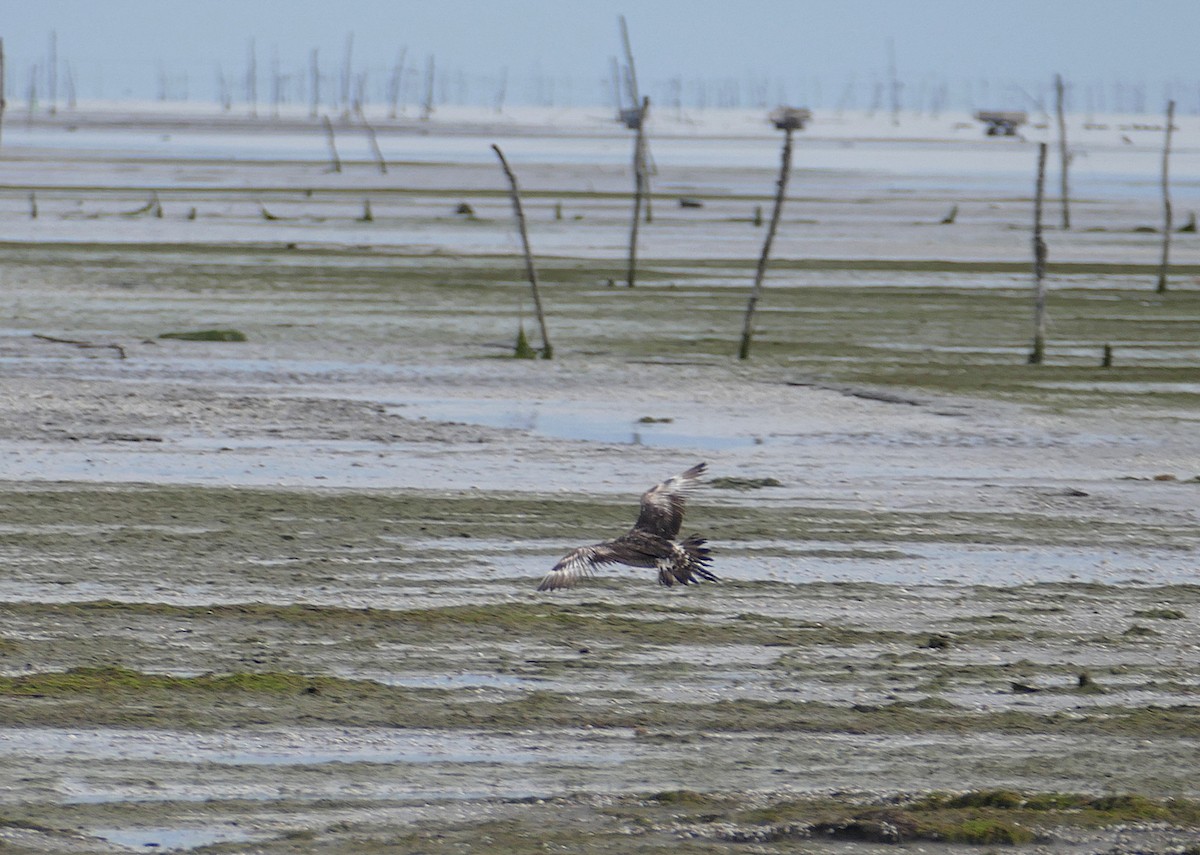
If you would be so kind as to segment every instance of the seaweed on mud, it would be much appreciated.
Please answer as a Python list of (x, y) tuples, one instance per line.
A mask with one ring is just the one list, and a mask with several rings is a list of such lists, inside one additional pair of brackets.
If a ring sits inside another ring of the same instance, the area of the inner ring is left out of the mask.
[(170, 339), (194, 342), (244, 342), (248, 340), (246, 334), (237, 329), (205, 329), (201, 330), (168, 332), (159, 335), (159, 339)]
[(1134, 611), (1131, 616), (1160, 620), (1181, 620), (1186, 618), (1186, 614), (1180, 610), (1172, 608), (1154, 608)]
[[(710, 812), (682, 816), (682, 821), (697, 833), (728, 841), (761, 842), (788, 839), (820, 838), (885, 843), (939, 842), (984, 845), (1016, 845), (1049, 841), (1060, 828), (1102, 828), (1130, 822), (1165, 822), (1184, 829), (1200, 827), (1200, 802), (1178, 799), (1156, 800), (1135, 794), (1109, 796), (1008, 790), (979, 790), (956, 794), (938, 793), (888, 800), (888, 804), (855, 804), (853, 799), (810, 797), (778, 799), (756, 805), (742, 795), (717, 792), (674, 791), (638, 804), (644, 806)], [(636, 811), (631, 805), (613, 809), (619, 816)], [(637, 814), (647, 821), (652, 815), (642, 810)]]

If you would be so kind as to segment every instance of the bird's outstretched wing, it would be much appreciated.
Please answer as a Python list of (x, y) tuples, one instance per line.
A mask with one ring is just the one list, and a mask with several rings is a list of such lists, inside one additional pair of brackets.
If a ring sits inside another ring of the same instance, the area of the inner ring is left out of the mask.
[(701, 462), (682, 473), (667, 479), (644, 493), (641, 498), (640, 512), (633, 529), (651, 533), (667, 539), (673, 539), (678, 535), (682, 522), (684, 509), (685, 493), (699, 485), (699, 480), (706, 470), (706, 463)]
[(574, 587), (584, 576), (592, 574), (597, 567), (612, 563), (624, 563), (627, 557), (610, 542), (577, 548), (561, 559), (543, 579), (537, 590), (544, 591), (562, 589)]

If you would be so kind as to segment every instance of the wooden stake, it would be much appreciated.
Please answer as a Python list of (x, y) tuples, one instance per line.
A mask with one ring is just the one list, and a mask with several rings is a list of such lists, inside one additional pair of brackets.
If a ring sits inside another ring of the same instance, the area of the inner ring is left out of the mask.
[(756, 271), (755, 279), (747, 307), (738, 357), (742, 361), (748, 358), (753, 330), (753, 324), (756, 307), (762, 288), (771, 248), (780, 218), (790, 172), (793, 128), (786, 126), (781, 161), (781, 165), (772, 215)]
[[(639, 147), (634, 156), (640, 158), (640, 170), (645, 210), (645, 221), (650, 224), (653, 219), (652, 204), (649, 185), (649, 165), (650, 157), (645, 139), (640, 130), (645, 119), (645, 103), (640, 94), (637, 78), (634, 57), (631, 46), (627, 24), (623, 15), (619, 15), (619, 25), (623, 49), (626, 57), (625, 80), (631, 103), (636, 109), (640, 103), (643, 108), (640, 116), (638, 140)], [(618, 111), (620, 111), (620, 103), (618, 99)]]
[(318, 48), (313, 48), (310, 53), (310, 62), (309, 66), (310, 78), (310, 97), (309, 116), (313, 119), (317, 118), (319, 112), (320, 96), (320, 82), (319, 59)]
[(362, 122), (367, 135), (378, 166), (380, 170), (381, 174), (387, 174), (387, 165), (383, 154), (377, 140), (377, 136), (373, 127), (363, 117)]
[(5, 63), (3, 43), (3, 39), (0, 37), (0, 128), (2, 128), (3, 116), (6, 107), (5, 90)]
[(57, 33), (52, 29), (50, 33), (47, 66), (48, 114), (55, 115), (57, 111), (57, 75), (58, 69), (57, 46)]
[(425, 91), (420, 118), (423, 121), (428, 121), (434, 111), (434, 89), (435, 67), (435, 59), (433, 55), (429, 55), (427, 59), (425, 82)]
[(1156, 292), (1165, 294), (1168, 289), (1168, 273), (1169, 255), (1172, 227), (1172, 208), (1169, 189), (1169, 161), (1175, 106), (1175, 101), (1169, 100), (1167, 107), (1166, 127), (1162, 163), (1162, 189), (1164, 216), (1162, 255)]
[(641, 211), (645, 189), (645, 152), (644, 133), (650, 100), (646, 96), (642, 101), (635, 139), (633, 165), (635, 183), (634, 206), (631, 229), (629, 255), (627, 270), (627, 287), (631, 288), (635, 287), (636, 275), (637, 242)]
[(1068, 175), (1070, 158), (1066, 134), (1064, 94), (1065, 88), (1061, 75), (1055, 75), (1056, 110), (1059, 140), (1059, 149), (1061, 176), (1061, 223), (1064, 230), (1070, 230), (1069, 193), (1069, 186)]
[(542, 340), (542, 359), (551, 359), (554, 353), (548, 336), (540, 295), (538, 279), (527, 231), (517, 180), (499, 146), (493, 143), (492, 147), (500, 161), (503, 170), (509, 181), (514, 212), (523, 244), (527, 275), (530, 281), (536, 316), (539, 324)]
[(334, 130), (332, 123), (327, 114), (323, 114), (322, 119), (330, 152), (331, 164), (330, 171), (340, 173), (342, 170), (341, 162), (336, 147)]
[(1045, 170), (1047, 155), (1047, 143), (1040, 143), (1036, 181), (1033, 236), (1034, 315), (1034, 337), (1033, 348), (1028, 358), (1028, 364), (1040, 364), (1044, 361), (1045, 341), (1045, 294), (1044, 279), (1047, 255), (1047, 248), (1042, 236), (1042, 215), (1045, 179)]
[(899, 81), (897, 72), (894, 39), (889, 39), (887, 43), (887, 53), (890, 97), (891, 111), (891, 118), (893, 126), (899, 126), (900, 98), (901, 85)]
[(623, 15), (619, 15), (619, 25), (622, 43), (626, 59), (626, 81), (631, 102), (635, 107), (640, 102), (640, 98), (633, 55), (626, 21)]
[(400, 51), (391, 76), (389, 80), (388, 90), (389, 108), (388, 119), (396, 119), (398, 115), (399, 102), (401, 97), (405, 62), (406, 60), (407, 47), (403, 47)]
[(251, 38), (248, 44), (247, 68), (245, 80), (247, 101), (249, 105), (249, 115), (253, 118), (257, 118), (257, 70), (255, 40)]
[(351, 98), (352, 68), (354, 33), (352, 31), (347, 34), (340, 78), (340, 103), (342, 120), (347, 121), (351, 114)]

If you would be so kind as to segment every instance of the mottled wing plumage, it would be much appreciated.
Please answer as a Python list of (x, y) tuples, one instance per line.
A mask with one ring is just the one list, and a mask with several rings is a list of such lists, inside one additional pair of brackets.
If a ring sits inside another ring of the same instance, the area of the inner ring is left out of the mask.
[(702, 580), (716, 581), (717, 577), (707, 568), (711, 561), (711, 553), (703, 538), (693, 535), (680, 542), (676, 540), (682, 522), (685, 493), (697, 485), (707, 466), (703, 462), (657, 485), (643, 494), (638, 519), (631, 530), (615, 540), (577, 548), (560, 560), (544, 578), (539, 586), (539, 592), (573, 587), (585, 576), (592, 575), (597, 567), (611, 563), (619, 563), (631, 566), (657, 569), (659, 583), (667, 587), (677, 584), (694, 584)]
[(634, 526), (636, 530), (647, 531), (671, 540), (677, 536), (682, 524), (686, 492), (698, 486), (700, 478), (707, 468), (705, 463), (701, 463), (680, 474), (672, 477), (653, 487), (642, 495), (639, 516)]
[(560, 560), (544, 578), (538, 589), (540, 591), (574, 587), (583, 576), (592, 575), (597, 567), (612, 563), (621, 563), (633, 566), (653, 566), (654, 557), (645, 555), (636, 544), (631, 544), (622, 539), (578, 548)]

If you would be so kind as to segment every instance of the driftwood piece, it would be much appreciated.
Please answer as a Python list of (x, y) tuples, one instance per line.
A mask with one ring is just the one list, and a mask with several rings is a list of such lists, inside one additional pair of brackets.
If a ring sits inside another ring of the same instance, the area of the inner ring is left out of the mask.
[(760, 297), (771, 248), (781, 215), (790, 172), (793, 128), (787, 125), (784, 129), (785, 136), (781, 157), (781, 164), (772, 214), (757, 267), (754, 281), (747, 307), (739, 350), (738, 358), (745, 361), (749, 356), (756, 306)]
[(162, 207), (156, 192), (152, 192), (146, 204), (134, 210), (126, 212), (122, 216), (135, 217), (149, 214), (159, 218), (163, 217)]
[(63, 344), (67, 344), (81, 348), (88, 349), (114, 349), (118, 355), (118, 359), (127, 359), (126, 351), (122, 345), (115, 343), (99, 343), (80, 340), (62, 338), (34, 333), (32, 337), (49, 342)]
[(547, 331), (540, 293), (536, 269), (526, 227), (526, 222), (521, 201), (517, 180), (499, 146), (493, 143), (492, 147), (510, 184), (510, 194), (517, 223), (523, 245), (527, 273), (531, 286), (535, 311), (542, 338), (542, 358), (550, 360), (554, 354)]

